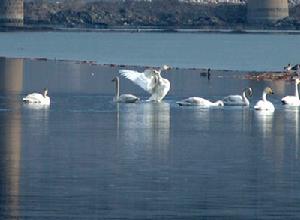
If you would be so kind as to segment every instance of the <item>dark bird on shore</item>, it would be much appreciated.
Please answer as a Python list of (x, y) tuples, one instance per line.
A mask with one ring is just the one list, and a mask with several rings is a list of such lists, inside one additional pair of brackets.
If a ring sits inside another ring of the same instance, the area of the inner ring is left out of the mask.
[(209, 68), (208, 67), (207, 72), (202, 72), (201, 71), (200, 76), (203, 76), (204, 78), (204, 76), (208, 78), (208, 80), (210, 80), (211, 74), (211, 69)]
[(207, 74), (208, 80), (210, 80), (211, 72), (210, 74), (211, 70), (212, 69), (208, 68), (208, 72)]
[(288, 65), (284, 67), (284, 71), (289, 72), (292, 68), (291, 64), (288, 64)]
[(295, 71), (300, 70), (300, 64), (297, 64), (290, 69)]

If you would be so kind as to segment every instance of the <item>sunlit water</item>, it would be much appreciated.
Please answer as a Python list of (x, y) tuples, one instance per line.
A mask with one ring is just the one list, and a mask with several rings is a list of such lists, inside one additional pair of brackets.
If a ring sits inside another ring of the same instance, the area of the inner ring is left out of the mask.
[[(174, 70), (163, 75), (171, 80), (171, 90), (165, 101), (161, 103), (116, 104), (112, 102), (114, 87), (110, 79), (118, 72), (118, 67), (101, 67), (93, 65), (55, 62), (1, 59), (0, 70), (0, 200), (0, 219), (225, 219), (296, 219), (300, 217), (299, 198), (300, 194), (299, 131), (299, 108), (286, 108), (280, 105), (280, 97), (293, 93), (294, 85), (290, 82), (276, 81), (272, 82), (252, 81), (240, 79), (231, 74), (212, 73), (211, 81), (199, 74), (198, 70)], [(175, 102), (180, 99), (190, 96), (200, 96), (215, 100), (220, 99), (229, 94), (238, 94), (245, 86), (251, 86), (254, 92), (250, 108), (229, 107), (206, 109), (195, 107), (178, 107)], [(52, 102), (49, 108), (21, 104), (21, 98), (30, 91), (40, 91), (44, 87), (48, 87)], [(253, 104), (261, 97), (261, 92), (265, 86), (271, 86), (276, 94), (270, 97), (277, 110), (273, 113), (261, 113), (253, 110)], [(140, 96), (145, 100), (148, 96), (132, 83), (121, 78), (121, 93), (130, 92)]]
[(276, 34), (232, 34), (210, 33), (134, 33), (109, 32), (107, 33), (99, 32), (19, 32), (13, 33), (10, 32), (6, 33), (0, 33), (0, 56), (13, 57), (43, 57), (53, 59), (91, 60), (103, 64), (111, 63), (118, 64), (145, 65), (156, 66), (167, 64), (177, 67), (210, 67), (216, 69), (245, 70), (280, 70), (289, 63), (295, 64), (300, 62), (299, 57), (300, 43), (300, 35)]

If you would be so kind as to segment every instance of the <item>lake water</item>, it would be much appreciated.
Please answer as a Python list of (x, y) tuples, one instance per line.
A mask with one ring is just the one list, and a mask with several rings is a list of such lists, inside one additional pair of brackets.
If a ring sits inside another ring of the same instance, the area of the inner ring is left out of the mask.
[[(300, 215), (299, 196), (300, 198), (299, 108), (285, 108), (280, 103), (280, 98), (287, 94), (292, 94), (294, 87), (293, 82), (275, 81), (257, 81), (241, 79), (235, 73), (213, 72), (210, 82), (198, 70), (174, 69), (163, 75), (171, 81), (171, 91), (163, 103), (116, 104), (112, 102), (114, 91), (111, 79), (118, 71), (118, 67), (51, 61), (40, 61), (0, 58), (0, 219), (187, 219), (298, 219)], [(206, 109), (194, 107), (180, 107), (174, 102), (188, 96), (200, 96), (215, 100), (219, 99), (229, 94), (238, 94), (245, 86), (251, 86), (254, 92), (250, 108), (229, 107)], [(52, 102), (49, 108), (28, 106), (21, 103), (21, 98), (29, 92), (40, 90), (48, 86)], [(276, 94), (270, 97), (276, 108), (275, 113), (264, 114), (253, 110), (253, 104), (261, 97), (261, 92), (265, 86), (271, 86)], [(141, 96), (143, 100), (147, 98), (147, 94), (127, 80), (121, 78), (121, 93), (129, 92)]]
[(164, 64), (168, 64), (174, 67), (192, 67), (237, 70), (282, 70), (284, 66), (290, 63), (295, 64), (300, 62), (299, 54), (300, 48), (300, 35), (276, 34), (243, 34), (203, 33), (133, 33), (111, 32), (106, 33), (100, 32), (9, 32), (5, 33), (0, 33), (0, 56), (13, 57), (43, 57), (53, 59), (58, 59), (89, 60), (96, 61), (101, 64), (122, 64), (158, 66)]

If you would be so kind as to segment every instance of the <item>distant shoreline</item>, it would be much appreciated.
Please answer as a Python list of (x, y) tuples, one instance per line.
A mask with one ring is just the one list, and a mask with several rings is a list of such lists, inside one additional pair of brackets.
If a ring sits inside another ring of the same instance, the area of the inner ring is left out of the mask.
[[(232, 70), (212, 69), (211, 72), (213, 76), (219, 78), (228, 77), (244, 79), (248, 80), (263, 81), (287, 80), (291, 80), (295, 78), (300, 76), (292, 72), (288, 73), (283, 71), (250, 71)], [(79, 61), (81, 60), (54, 59), (42, 58), (43, 57), (37, 58), (32, 58), (12, 57), (8, 57), (0, 56), (0, 58), (11, 59), (22, 59), (30, 61), (43, 62), (63, 62), (76, 64), (83, 65), (93, 65), (101, 67), (114, 68), (125, 68), (139, 70), (147, 68), (159, 68), (152, 66), (137, 65), (115, 64), (101, 64), (94, 61), (85, 60)], [(192, 71), (199, 74), (203, 77), (207, 77), (207, 68), (185, 68), (173, 67), (173, 69), (177, 71), (180, 70), (187, 70)]]
[(242, 29), (236, 28), (238, 29), (232, 28), (201, 28), (203, 29), (195, 28), (185, 28), (163, 27), (119, 27), (97, 28), (72, 28), (53, 26), (24, 26), (22, 27), (0, 26), (0, 32), (19, 32), (17, 31), (24, 32), (45, 32), (49, 31), (58, 32), (115, 32), (148, 33), (162, 32), (167, 33), (212, 33), (245, 34), (300, 34), (300, 30), (286, 29), (288, 30), (282, 29)]

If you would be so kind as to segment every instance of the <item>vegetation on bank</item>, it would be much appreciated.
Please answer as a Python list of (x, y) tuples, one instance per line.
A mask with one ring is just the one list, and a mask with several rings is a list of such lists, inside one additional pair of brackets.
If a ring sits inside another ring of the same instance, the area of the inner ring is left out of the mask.
[[(119, 27), (122, 28), (139, 27), (184, 28), (223, 28), (242, 29), (247, 26), (246, 14), (247, 12), (246, 5), (242, 4), (223, 4), (211, 5), (195, 4), (180, 2), (176, 0), (152, 0), (152, 2), (144, 1), (134, 1), (130, 0), (122, 1), (108, 1), (86, 2), (78, 0), (72, 0), (61, 2), (51, 2), (43, 0), (36, 0), (32, 2), (25, 2), (24, 8), (25, 24), (30, 25), (51, 25), (63, 27), (94, 28)], [(299, 5), (291, 9), (291, 16), (276, 23), (262, 27), (264, 28), (300, 29), (300, 9)]]

